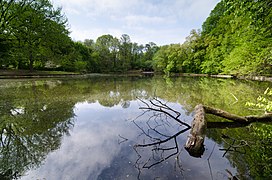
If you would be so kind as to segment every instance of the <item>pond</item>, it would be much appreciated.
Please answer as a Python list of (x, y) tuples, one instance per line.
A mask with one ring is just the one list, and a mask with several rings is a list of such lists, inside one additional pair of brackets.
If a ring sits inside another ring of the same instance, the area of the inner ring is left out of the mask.
[[(190, 130), (166, 114), (158, 111), (154, 111), (146, 108), (154, 103), (155, 107), (164, 106), (170, 109), (170, 114), (180, 113), (179, 120), (190, 125), (194, 114), (194, 107), (200, 103), (243, 116), (253, 114), (262, 114), (263, 112), (250, 109), (245, 106), (245, 102), (255, 102), (257, 97), (263, 93), (267, 87), (271, 87), (271, 83), (200, 77), (178, 77), (170, 78), (156, 77), (91, 76), (84, 78), (47, 79), (0, 80), (0, 136), (1, 143), (0, 158), (0, 179), (35, 179), (62, 180), (84, 179), (88, 180), (129, 179), (226, 179), (236, 177), (240, 179), (271, 179), (272, 165), (272, 141), (271, 124), (253, 123), (245, 127), (209, 127), (206, 133), (204, 154), (200, 158), (192, 157), (184, 148)], [(209, 122), (220, 122), (225, 120), (208, 114), (207, 118)], [(178, 135), (173, 138), (168, 138), (174, 135)]]

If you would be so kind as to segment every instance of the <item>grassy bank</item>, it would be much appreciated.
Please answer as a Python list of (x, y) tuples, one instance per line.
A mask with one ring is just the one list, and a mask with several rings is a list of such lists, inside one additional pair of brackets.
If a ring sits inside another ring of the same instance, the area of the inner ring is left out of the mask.
[(16, 78), (33, 77), (46, 77), (63, 76), (80, 75), (80, 73), (71, 72), (57, 71), (39, 71), (19, 70), (0, 70), (0, 78)]

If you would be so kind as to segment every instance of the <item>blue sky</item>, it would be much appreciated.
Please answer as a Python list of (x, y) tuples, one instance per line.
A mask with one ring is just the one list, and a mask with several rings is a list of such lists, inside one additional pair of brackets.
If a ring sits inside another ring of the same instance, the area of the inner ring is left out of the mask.
[(182, 43), (189, 34), (192, 29), (199, 29), (211, 11), (220, 0), (52, 0), (55, 6), (61, 6), (63, 12), (68, 19), (72, 39), (76, 41), (80, 40), (89, 39), (95, 40), (100, 36), (106, 34), (110, 34), (115, 37), (120, 38), (122, 34), (128, 34), (130, 37), (132, 42), (136, 42), (140, 44), (145, 44), (152, 41), (158, 45), (162, 45), (174, 43)]

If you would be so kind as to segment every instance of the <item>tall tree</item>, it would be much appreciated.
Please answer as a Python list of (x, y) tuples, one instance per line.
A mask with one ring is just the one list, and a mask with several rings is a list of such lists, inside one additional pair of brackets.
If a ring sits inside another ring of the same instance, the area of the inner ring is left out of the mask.
[[(16, 17), (20, 15), (26, 5), (30, 4), (33, 1), (23, 0), (17, 0), (19, 1), (11, 0), (1, 0), (0, 3), (0, 63), (2, 67), (4, 67), (11, 63), (10, 60), (9, 52), (11, 49), (13, 41), (12, 40), (11, 36), (12, 32), (10, 26), (10, 22)], [(15, 7), (16, 3), (18, 5)]]
[(95, 49), (99, 55), (99, 60), (100, 68), (101, 66), (103, 72), (108, 71), (114, 71), (116, 68), (117, 54), (119, 43), (118, 39), (109, 34), (107, 35), (103, 35), (97, 38), (96, 42)]
[(123, 71), (126, 71), (130, 69), (131, 67), (131, 55), (132, 45), (131, 40), (129, 36), (130, 35), (124, 34), (123, 34), (120, 39), (119, 54), (120, 63)]
[[(1, 21), (2, 35), (8, 35), (8, 38), (12, 40), (12, 54), (14, 58), (15, 63), (19, 68), (23, 67), (28, 66), (29, 70), (33, 70), (34, 66), (42, 66), (49, 58), (46, 56), (50, 55), (51, 59), (52, 59), (54, 53), (67, 44), (69, 44), (71, 40), (68, 36), (69, 33), (66, 27), (67, 23), (67, 19), (61, 14), (61, 8), (54, 9), (53, 6), (49, 0), (21, 0), (15, 1), (4, 1), (5, 8), (1, 10), (4, 10), (1, 15)], [(3, 20), (7, 22), (2, 23)]]
[(145, 45), (144, 52), (145, 50), (144, 56), (143, 69), (148, 70), (148, 71), (152, 70), (153, 65), (152, 60), (152, 59), (154, 56), (154, 55), (158, 50), (158, 46), (153, 42), (149, 42), (149, 43)]

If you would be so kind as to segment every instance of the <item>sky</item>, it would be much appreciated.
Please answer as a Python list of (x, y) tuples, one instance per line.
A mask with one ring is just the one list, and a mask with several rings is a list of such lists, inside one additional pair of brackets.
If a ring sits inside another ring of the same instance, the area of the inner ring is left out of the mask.
[(70, 36), (75, 41), (83, 41), (86, 39), (96, 40), (100, 35), (110, 34), (115, 37), (120, 38), (122, 34), (129, 34), (131, 41), (140, 44), (146, 44), (150, 42), (154, 42), (158, 45), (163, 45), (175, 43), (183, 43), (192, 29), (200, 29), (202, 24), (209, 15), (211, 11), (220, 0), (52, 0), (55, 7), (62, 7), (62, 11), (68, 19), (68, 26), (71, 32)]

